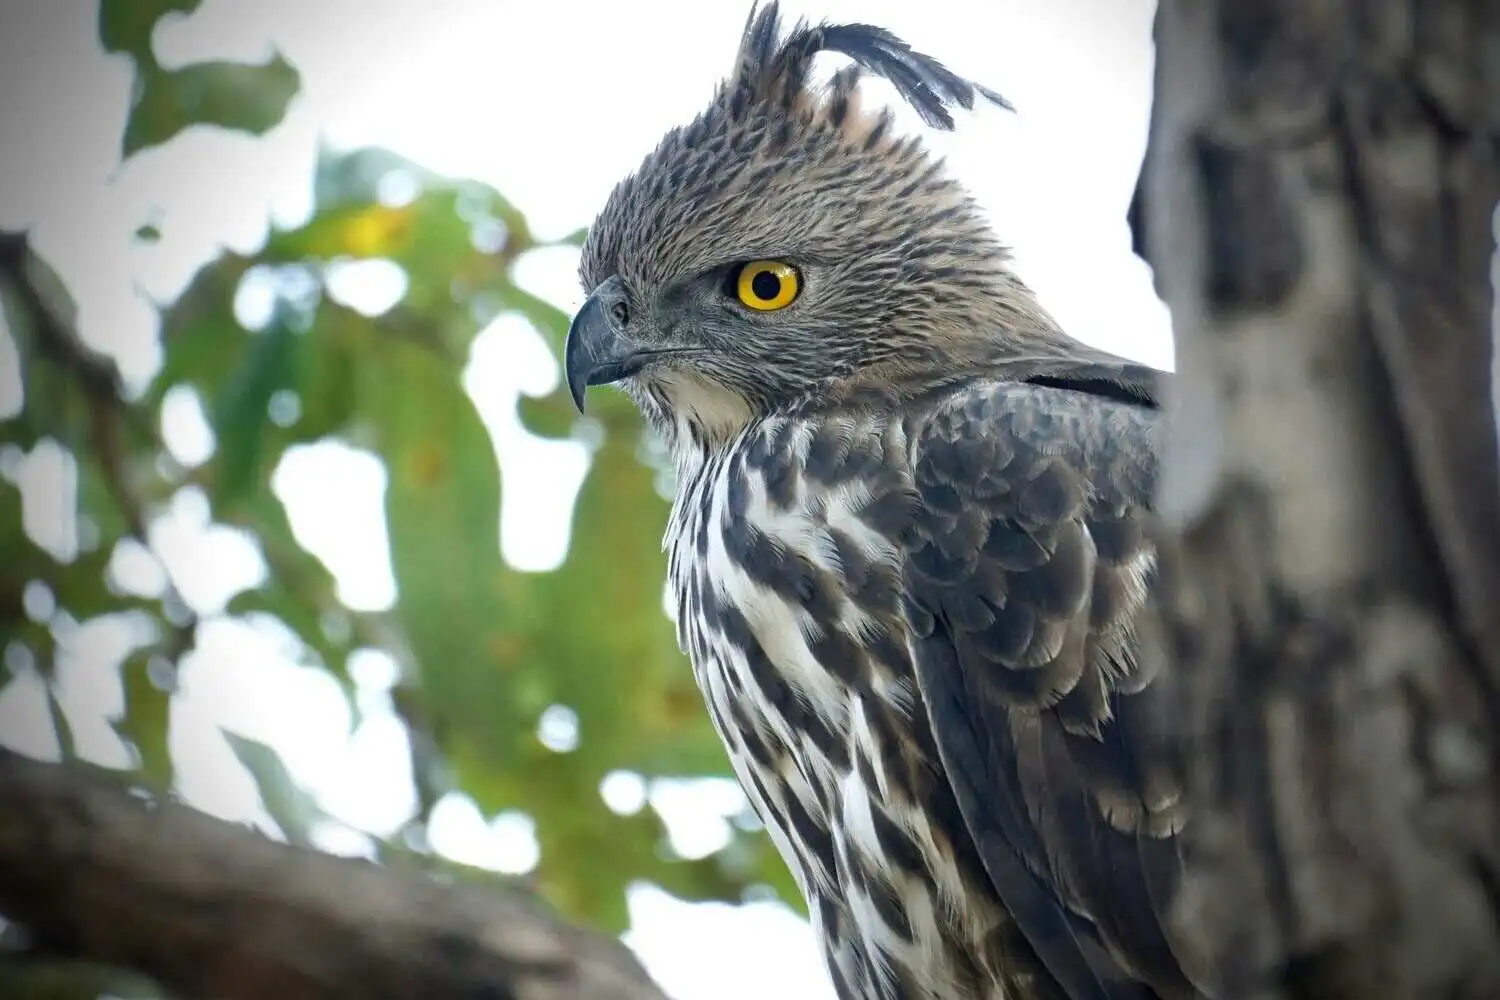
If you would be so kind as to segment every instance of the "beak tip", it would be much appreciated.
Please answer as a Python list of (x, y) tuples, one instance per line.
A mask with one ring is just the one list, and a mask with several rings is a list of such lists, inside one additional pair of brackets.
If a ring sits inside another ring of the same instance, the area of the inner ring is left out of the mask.
[(566, 369), (565, 381), (568, 392), (575, 407), (581, 415), (585, 409), (585, 396), (588, 386), (588, 378), (586, 370), (580, 370), (570, 357)]
[(581, 364), (575, 333), (570, 329), (564, 351), (564, 379), (573, 404), (581, 415), (585, 408), (585, 395), (588, 384), (588, 376), (587, 365)]

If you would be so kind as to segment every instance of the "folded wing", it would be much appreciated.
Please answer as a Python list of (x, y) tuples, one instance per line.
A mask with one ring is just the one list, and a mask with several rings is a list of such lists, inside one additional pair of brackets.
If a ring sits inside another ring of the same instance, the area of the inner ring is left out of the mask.
[(1074, 371), (1058, 366), (1034, 382), (988, 382), (952, 389), (908, 417), (908, 442), (917, 513), (906, 538), (903, 569), (913, 660), (945, 770), (996, 891), (1057, 983), (1074, 998), (1199, 997), (1164, 927), (1180, 872), (1181, 770), (1157, 664), (1137, 652), (1154, 570), (1147, 507), (1156, 476), (1155, 425), (1159, 418), (1146, 391), (1132, 392), (1129, 366), (1115, 374), (1082, 364)]

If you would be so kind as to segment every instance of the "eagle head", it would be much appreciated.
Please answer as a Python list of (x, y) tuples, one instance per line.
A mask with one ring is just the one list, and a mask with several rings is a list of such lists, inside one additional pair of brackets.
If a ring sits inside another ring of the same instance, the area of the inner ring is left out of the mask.
[[(796, 26), (782, 39), (775, 2), (751, 13), (732, 73), (692, 123), (670, 130), (634, 172), (616, 185), (583, 244), (580, 278), (588, 297), (570, 326), (565, 353), (566, 379), (580, 410), (586, 386), (618, 382), (669, 440), (706, 444), (727, 439), (756, 416), (873, 377), (892, 381), (914, 371), (951, 369), (966, 356), (1052, 326), (1008, 267), (1008, 255), (971, 197), (917, 138), (898, 135), (889, 110), (861, 108), (858, 90), (862, 70), (883, 76), (931, 127), (952, 128), (951, 106), (972, 108), (976, 94), (1005, 107), (1000, 95), (960, 78), (884, 29), (863, 24)], [(814, 57), (826, 50), (854, 60), (821, 88), (808, 84)]]

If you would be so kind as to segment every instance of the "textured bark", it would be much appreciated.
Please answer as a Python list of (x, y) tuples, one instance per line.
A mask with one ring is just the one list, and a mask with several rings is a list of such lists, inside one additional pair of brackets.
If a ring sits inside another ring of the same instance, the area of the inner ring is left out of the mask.
[(1137, 241), (1173, 314), (1180, 377), (1161, 503), (1174, 532), (1163, 557), (1171, 651), (1182, 680), (1182, 718), (1197, 746), (1190, 870), (1176, 922), (1221, 972), (1226, 997), (1500, 997), (1500, 478), (1492, 387), (1492, 222), (1500, 190), (1500, 6), (1485, 0), (1162, 0), (1157, 19), (1158, 60), (1150, 145), (1132, 213)]
[(623, 944), (565, 925), (522, 892), (439, 881), (420, 873), (289, 847), (181, 806), (130, 791), (115, 776), (36, 762), (0, 750), (0, 912), (21, 923), (44, 952), (108, 963), (147, 974), (177, 995), (225, 1000), (329, 998), (462, 998), (466, 1000), (664, 1000), (662, 995)]

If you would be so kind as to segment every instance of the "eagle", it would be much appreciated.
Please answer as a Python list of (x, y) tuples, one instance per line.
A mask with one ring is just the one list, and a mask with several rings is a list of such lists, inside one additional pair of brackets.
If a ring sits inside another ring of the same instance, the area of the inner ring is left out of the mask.
[[(664, 543), (678, 636), (739, 782), (798, 883), (839, 1000), (1141, 1000), (1211, 996), (1206, 975), (1186, 957), (1167, 917), (1181, 881), (1184, 769), (1158, 647), (1149, 641), (1157, 566), (1150, 501), (1157, 478), (1164, 373), (1095, 349), (1065, 334), (1022, 281), (977, 203), (916, 135), (902, 135), (889, 108), (860, 100), (865, 75), (883, 76), (931, 128), (952, 129), (954, 109), (1007, 102), (875, 25), (797, 22), (785, 33), (776, 2), (751, 10), (731, 72), (694, 120), (672, 130), (610, 194), (584, 240), (579, 273), (586, 297), (566, 334), (564, 376), (580, 411), (588, 386), (619, 385), (670, 449), (677, 477)], [(820, 85), (811, 67), (823, 51), (849, 60)]]

